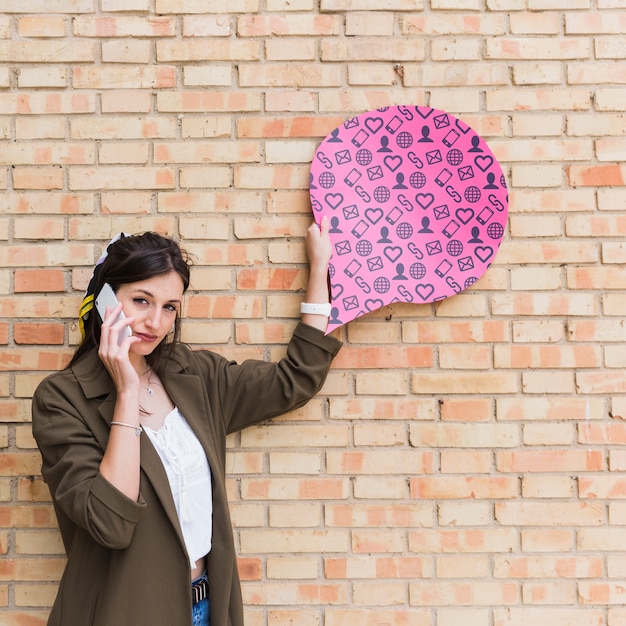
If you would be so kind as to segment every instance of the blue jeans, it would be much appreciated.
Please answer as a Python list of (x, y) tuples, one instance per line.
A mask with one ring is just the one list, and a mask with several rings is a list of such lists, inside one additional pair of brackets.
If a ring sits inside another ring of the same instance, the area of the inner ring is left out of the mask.
[(209, 611), (209, 600), (210, 599), (206, 598), (198, 603), (193, 605), (192, 610), (192, 626), (210, 626)]
[[(210, 613), (209, 609), (210, 605), (208, 596), (197, 603), (192, 605), (192, 626), (210, 626)], [(197, 579), (192, 582), (194, 583), (199, 581), (203, 578), (206, 578), (206, 572)]]

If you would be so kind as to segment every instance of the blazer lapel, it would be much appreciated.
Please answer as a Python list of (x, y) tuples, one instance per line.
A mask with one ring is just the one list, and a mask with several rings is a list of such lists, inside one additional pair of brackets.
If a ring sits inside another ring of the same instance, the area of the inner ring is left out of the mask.
[[(76, 364), (73, 368), (85, 396), (90, 399), (103, 398), (98, 404), (98, 409), (101, 419), (91, 425), (94, 435), (103, 449), (106, 447), (117, 395), (112, 381), (95, 350)], [(140, 462), (141, 470), (149, 481), (158, 497), (185, 551), (186, 549), (174, 501), (172, 496), (168, 478), (159, 456), (147, 435), (142, 432), (140, 444)]]
[(202, 445), (208, 460), (212, 472), (221, 475), (222, 471), (215, 446), (216, 436), (211, 415), (211, 411), (205, 400), (205, 389), (199, 376), (193, 374), (170, 372), (162, 379), (166, 390)]

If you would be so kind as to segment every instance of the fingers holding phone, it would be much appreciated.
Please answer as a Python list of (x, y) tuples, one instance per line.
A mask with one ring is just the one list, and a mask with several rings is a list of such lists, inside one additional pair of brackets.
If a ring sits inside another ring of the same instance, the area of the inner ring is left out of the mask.
[[(109, 284), (106, 282), (102, 289), (96, 298), (95, 303), (96, 308), (104, 326), (108, 323), (108, 328), (117, 333), (117, 343), (120, 347), (125, 339), (132, 336), (132, 332), (128, 321), (123, 313), (121, 305), (117, 299), (113, 290)], [(113, 316), (109, 325), (109, 315)]]

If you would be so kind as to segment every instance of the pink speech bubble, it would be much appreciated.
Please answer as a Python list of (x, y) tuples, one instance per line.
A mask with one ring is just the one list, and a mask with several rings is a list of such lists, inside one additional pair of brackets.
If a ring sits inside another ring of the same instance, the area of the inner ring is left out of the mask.
[(323, 216), (330, 218), (333, 253), (330, 269), (332, 311), (327, 332), (386, 305), (398, 302), (427, 303), (448, 298), (471, 286), (482, 276), (495, 257), (505, 231), (508, 211), (508, 194), (504, 175), (495, 157), (483, 139), (461, 120), (441, 110), (417, 106), (392, 106), (370, 111), (348, 120), (324, 139), (316, 151), (310, 170), (310, 193), (314, 217), (319, 225)]

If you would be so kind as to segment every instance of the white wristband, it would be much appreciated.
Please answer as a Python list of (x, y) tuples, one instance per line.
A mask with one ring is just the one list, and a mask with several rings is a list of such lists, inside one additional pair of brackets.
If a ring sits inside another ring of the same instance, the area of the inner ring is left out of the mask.
[(302, 314), (312, 314), (321, 315), (329, 317), (331, 313), (331, 303), (310, 303), (302, 302), (300, 310)]

